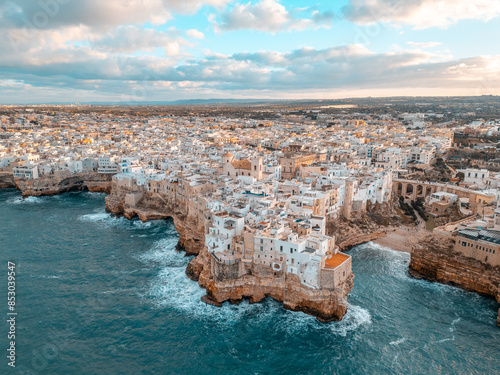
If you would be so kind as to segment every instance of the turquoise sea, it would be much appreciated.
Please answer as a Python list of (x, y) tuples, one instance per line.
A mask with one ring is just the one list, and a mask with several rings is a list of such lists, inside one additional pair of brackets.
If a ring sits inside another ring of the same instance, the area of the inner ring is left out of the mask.
[(4, 354), (0, 368), (3, 374), (500, 374), (500, 328), (496, 326), (497, 302), (453, 287), (412, 279), (407, 272), (409, 255), (371, 244), (361, 245), (351, 250), (355, 275), (355, 286), (349, 298), (349, 311), (342, 321), (324, 324), (305, 314), (284, 310), (278, 302), (268, 299), (259, 304), (225, 305), (221, 308), (206, 305), (199, 300), (205, 291), (183, 273), (190, 258), (175, 250), (178, 236), (170, 220), (143, 222), (110, 217), (104, 210), (104, 195), (91, 193), (68, 193), (60, 196), (22, 199), (16, 190), (0, 190), (0, 250), (2, 261), (0, 271), (0, 298), (4, 320), (0, 341), (5, 354), (8, 348), (7, 329), (7, 261), (15, 261), (17, 274), (16, 369), (10, 368)]

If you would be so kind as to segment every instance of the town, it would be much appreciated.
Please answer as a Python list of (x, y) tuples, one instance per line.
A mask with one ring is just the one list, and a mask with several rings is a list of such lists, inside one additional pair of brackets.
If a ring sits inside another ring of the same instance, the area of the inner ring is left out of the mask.
[[(178, 246), (194, 257), (186, 272), (207, 290), (205, 302), (218, 305), (225, 301), (237, 302), (244, 298), (257, 302), (269, 296), (281, 301), (287, 309), (305, 311), (323, 321), (340, 320), (347, 311), (347, 299), (354, 282), (351, 256), (346, 252), (352, 246), (385, 236), (387, 241), (403, 229), (416, 239), (414, 244), (403, 243), (401, 250), (412, 252), (411, 275), (461, 286), (500, 299), (499, 279), (500, 255), (500, 160), (498, 153), (500, 134), (500, 104), (496, 98), (487, 97), (469, 102), (426, 98), (411, 100), (385, 99), (352, 101), (231, 105), (115, 107), (99, 106), (4, 106), (0, 108), (0, 187), (14, 187), (21, 190), (24, 197), (57, 194), (68, 191), (87, 190), (107, 193), (106, 208), (112, 214), (144, 220), (173, 217), (180, 237)], [(447, 256), (458, 255), (464, 259), (461, 265), (473, 262), (483, 279), (461, 285), (461, 275), (438, 276), (430, 270), (428, 253), (436, 252), (436, 248)]]

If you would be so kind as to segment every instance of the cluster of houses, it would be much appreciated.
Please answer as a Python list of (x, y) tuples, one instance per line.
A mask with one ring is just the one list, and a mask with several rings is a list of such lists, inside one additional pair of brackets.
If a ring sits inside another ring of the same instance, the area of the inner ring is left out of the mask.
[[(54, 117), (45, 116), (38, 121), (40, 128), (14, 129), (0, 133), (0, 172), (11, 173), (18, 179), (33, 179), (48, 178), (55, 173), (87, 173), (112, 174), (114, 183), (130, 190), (127, 204), (136, 205), (144, 193), (173, 204), (183, 205), (187, 213), (204, 224), (206, 249), (220, 262), (250, 262), (267, 267), (271, 270), (295, 274), (306, 285), (312, 288), (321, 288), (322, 272), (331, 272), (339, 286), (351, 273), (351, 261), (349, 256), (339, 252), (334, 238), (326, 234), (326, 221), (342, 216), (349, 219), (353, 213), (366, 210), (367, 205), (388, 202), (393, 194), (393, 179), (406, 174), (409, 166), (424, 168), (433, 163), (437, 154), (441, 154), (452, 146), (453, 130), (435, 126), (418, 114), (402, 114), (400, 119), (384, 115), (365, 115), (363, 119), (317, 115), (322, 121), (312, 123), (303, 119), (298, 120), (281, 113), (273, 123), (245, 119), (160, 116), (149, 118), (95, 114), (75, 115), (61, 113)], [(496, 190), (500, 177), (485, 170), (464, 170), (465, 181), (471, 188)], [(454, 203), (457, 199), (444, 193), (435, 192), (427, 198), (432, 202)]]

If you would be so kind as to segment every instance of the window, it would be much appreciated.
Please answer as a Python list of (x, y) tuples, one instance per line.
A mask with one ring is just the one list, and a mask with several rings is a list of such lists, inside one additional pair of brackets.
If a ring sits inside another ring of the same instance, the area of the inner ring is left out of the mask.
[(260, 250), (261, 251), (263, 251), (263, 247), (261, 245)]
[(290, 254), (294, 253), (293, 252), (293, 249), (291, 247), (290, 249)]
[(280, 252), (283, 252), (283, 246), (280, 246)]
[(229, 251), (230, 248), (230, 244), (228, 244), (228, 246), (227, 247)]

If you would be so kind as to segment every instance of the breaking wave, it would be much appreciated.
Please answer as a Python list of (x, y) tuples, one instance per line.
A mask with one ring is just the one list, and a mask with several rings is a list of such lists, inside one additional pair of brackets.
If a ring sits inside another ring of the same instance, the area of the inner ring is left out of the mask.
[(348, 303), (348, 310), (341, 322), (322, 323), (318, 322), (315, 317), (302, 313), (285, 310), (280, 302), (268, 298), (260, 303), (251, 304), (246, 300), (235, 306), (226, 301), (221, 308), (207, 304), (200, 300), (206, 291), (196, 282), (188, 278), (185, 272), (186, 267), (191, 259), (175, 249), (177, 238), (166, 238), (159, 241), (147, 252), (136, 257), (142, 262), (153, 265), (160, 265), (158, 273), (150, 283), (149, 289), (143, 297), (149, 303), (158, 309), (170, 308), (182, 314), (225, 326), (231, 326), (239, 323), (243, 320), (261, 324), (269, 322), (275, 322), (276, 328), (282, 330), (291, 335), (305, 330), (326, 330), (337, 335), (346, 336), (349, 332), (354, 331), (363, 326), (371, 324), (371, 314), (367, 309)]
[(99, 223), (103, 228), (107, 228), (113, 226), (127, 226), (127, 229), (131, 227), (135, 229), (146, 229), (150, 228), (155, 225), (153, 221), (143, 222), (139, 220), (129, 220), (123, 217), (113, 217), (103, 209), (101, 209), (91, 214), (87, 214), (79, 216), (78, 218), (80, 221), (87, 222)]
[(39, 204), (44, 202), (45, 198), (46, 197), (38, 197), (32, 196), (24, 198), (17, 196), (7, 201), (8, 204)]

